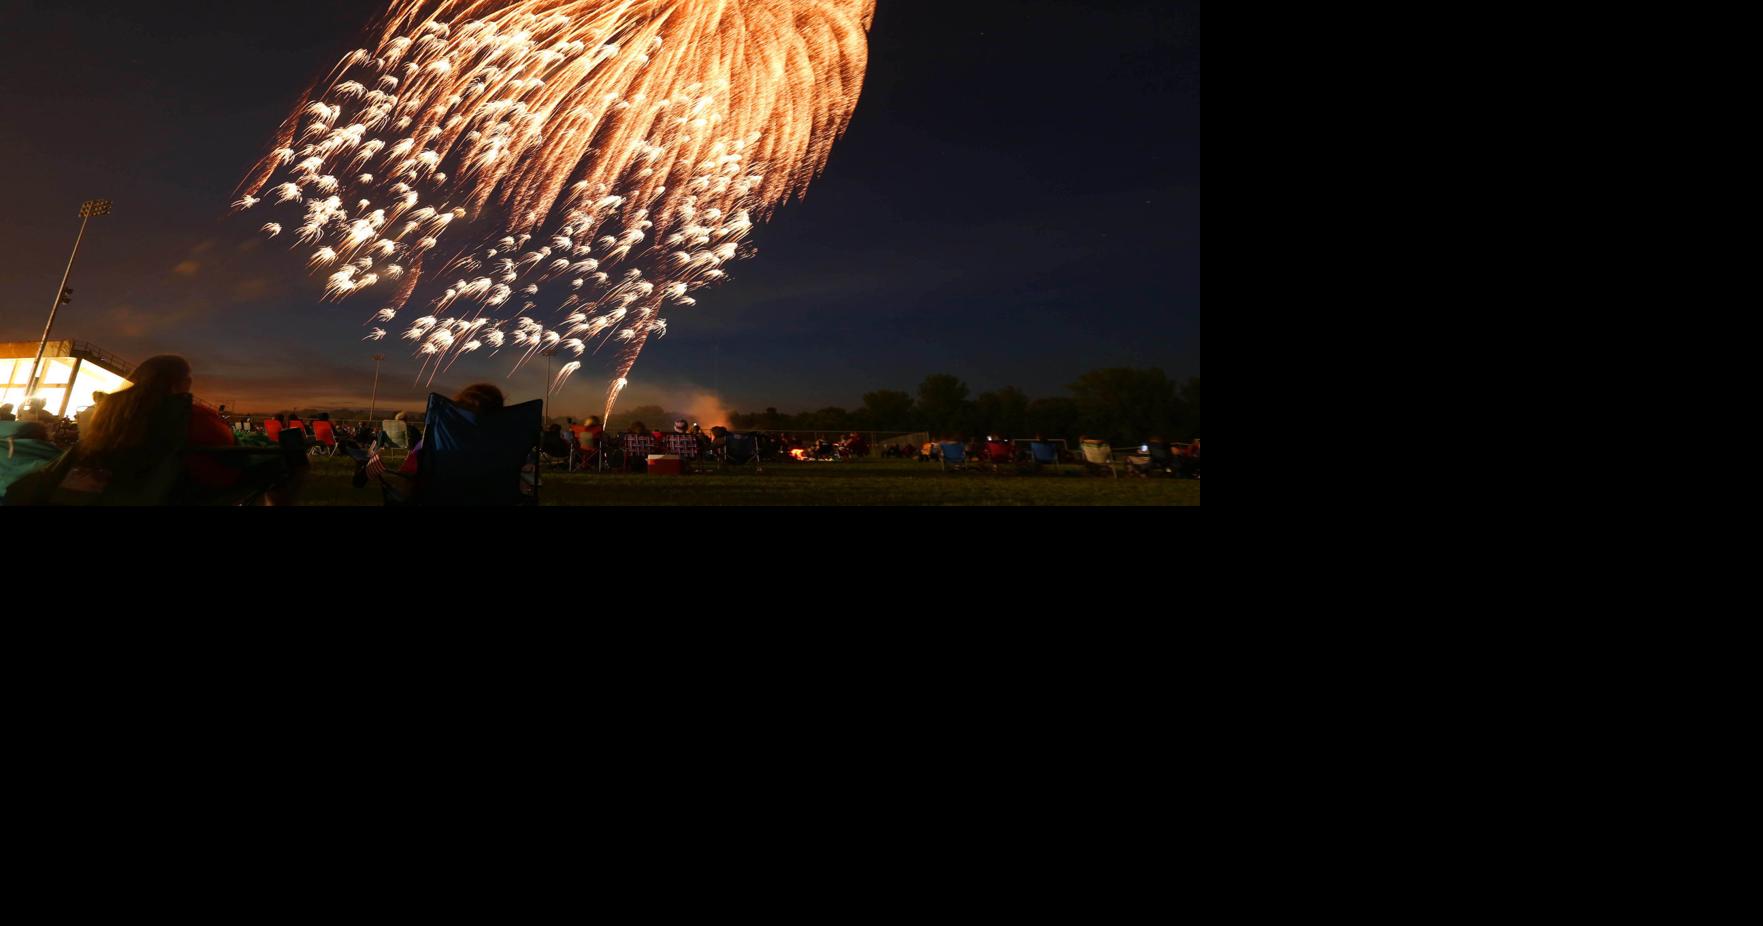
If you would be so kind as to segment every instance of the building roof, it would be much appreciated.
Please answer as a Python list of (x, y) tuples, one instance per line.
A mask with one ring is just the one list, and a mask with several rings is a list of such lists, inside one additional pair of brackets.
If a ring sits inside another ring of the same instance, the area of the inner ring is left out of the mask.
[[(93, 363), (125, 379), (133, 369), (134, 364), (91, 343), (77, 340), (49, 340), (45, 346), (44, 357), (60, 357), (79, 358), (86, 362)], [(35, 358), (40, 343), (36, 341), (20, 342), (0, 342), (0, 358), (13, 358), (26, 359)]]

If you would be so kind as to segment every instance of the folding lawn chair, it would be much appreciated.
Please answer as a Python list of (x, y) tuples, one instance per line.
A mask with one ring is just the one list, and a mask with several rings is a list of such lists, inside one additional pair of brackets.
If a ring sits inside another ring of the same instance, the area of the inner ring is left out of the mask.
[(622, 453), (621, 466), (624, 472), (631, 472), (638, 463), (646, 463), (647, 457), (654, 452), (654, 439), (650, 434), (620, 434), (620, 445)]
[(942, 466), (942, 470), (946, 472), (951, 469), (962, 470), (966, 469), (965, 445), (959, 442), (950, 441), (940, 443), (938, 447), (940, 452), (939, 456)]
[(751, 464), (756, 472), (762, 472), (758, 442), (754, 435), (730, 433), (726, 435), (725, 442), (721, 455), (721, 465), (724, 470), (730, 466), (739, 467)]
[(312, 446), (312, 452), (318, 455), (335, 455), (337, 447), (337, 440), (333, 423), (327, 420), (318, 420), (311, 423), (313, 439)]
[(1014, 466), (1015, 461), (1014, 452), (1010, 444), (1003, 441), (988, 441), (984, 446), (984, 463), (993, 473), (1001, 473), (1005, 466)]
[(662, 436), (662, 453), (679, 456), (685, 469), (689, 470), (694, 462), (700, 458), (698, 438), (691, 434), (669, 433)]
[(1082, 448), (1087, 472), (1098, 474), (1098, 470), (1107, 470), (1114, 478), (1118, 478), (1117, 464), (1113, 458), (1111, 446), (1106, 442), (1098, 440), (1084, 440)]
[(414, 504), (422, 506), (489, 506), (538, 505), (539, 480), (534, 452), (543, 417), (544, 400), (535, 400), (485, 414), (469, 410), (438, 394), (430, 394), (416, 481), (421, 488), (413, 500), (400, 500), (390, 488), (386, 489), (387, 504)]

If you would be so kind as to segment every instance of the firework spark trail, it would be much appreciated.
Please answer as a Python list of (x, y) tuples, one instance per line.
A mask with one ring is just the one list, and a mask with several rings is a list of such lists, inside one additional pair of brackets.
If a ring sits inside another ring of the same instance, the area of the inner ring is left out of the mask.
[[(393, 0), (371, 46), (352, 52), (303, 96), (266, 156), (241, 185), (234, 207), (304, 208), (291, 239), (314, 250), (308, 266), (328, 277), (325, 299), (341, 299), (391, 280), (398, 290), (371, 321), (390, 322), (418, 295), (424, 261), (451, 229), (473, 228), (482, 240), (442, 261), (430, 310), (405, 331), (430, 378), (483, 346), (521, 348), (516, 370), (539, 351), (618, 345), (605, 411), (608, 418), (644, 345), (666, 332), (666, 310), (696, 305), (691, 293), (726, 277), (725, 265), (752, 252), (745, 240), (756, 223), (807, 189), (850, 121), (864, 77), (874, 0)], [(549, 329), (532, 317), (548, 301), (564, 322)], [(470, 321), (440, 319), (461, 302), (476, 308)], [(555, 390), (581, 363), (572, 359), (549, 389)], [(269, 222), (261, 231), (275, 238), (284, 226)]]

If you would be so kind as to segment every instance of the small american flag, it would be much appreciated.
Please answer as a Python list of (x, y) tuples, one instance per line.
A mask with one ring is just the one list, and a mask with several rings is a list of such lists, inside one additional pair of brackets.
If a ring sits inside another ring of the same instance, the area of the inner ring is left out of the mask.
[(374, 454), (369, 459), (365, 465), (366, 474), (373, 478), (378, 479), (384, 474), (385, 470), (381, 459), (378, 454)]

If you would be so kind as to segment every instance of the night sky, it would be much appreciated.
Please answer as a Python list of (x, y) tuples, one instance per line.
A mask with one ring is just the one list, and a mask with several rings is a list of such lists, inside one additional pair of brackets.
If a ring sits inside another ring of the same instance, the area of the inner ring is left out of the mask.
[[(671, 311), (669, 334), (644, 350), (621, 405), (702, 406), (711, 391), (733, 409), (855, 407), (874, 388), (913, 390), (926, 373), (954, 372), (978, 391), (1013, 384), (1036, 396), (1057, 394), (1080, 373), (1103, 366), (1159, 366), (1175, 377), (1200, 374), (1200, 3), (1157, 0), (879, 0), (863, 99), (823, 178), (751, 236), (759, 256), (730, 265), (731, 280), (698, 293), (699, 306)], [(376, 349), (387, 352), (380, 407), (420, 408), (424, 394), (399, 321), (380, 345), (360, 340), (381, 300), (368, 296), (327, 304), (287, 235), (267, 243), (256, 229), (272, 216), (228, 213), (232, 192), (308, 82), (357, 45), (377, 0), (135, 0), (0, 0), (0, 173), (7, 181), (0, 236), (0, 341), (37, 339), (87, 198), (113, 198), (115, 214), (93, 221), (74, 274), (75, 301), (58, 316), (55, 337), (85, 339), (131, 359), (180, 352), (194, 363), (199, 397), (257, 410), (366, 403)], [(508, 378), (511, 357), (467, 357), (432, 388), (446, 392), (475, 379), (501, 383), (515, 400), (541, 394), (542, 364)], [(607, 350), (566, 385), (554, 413), (598, 411), (610, 365)]]

